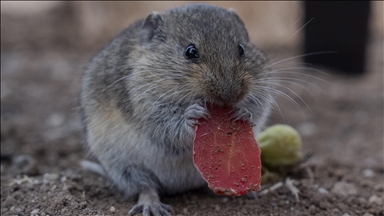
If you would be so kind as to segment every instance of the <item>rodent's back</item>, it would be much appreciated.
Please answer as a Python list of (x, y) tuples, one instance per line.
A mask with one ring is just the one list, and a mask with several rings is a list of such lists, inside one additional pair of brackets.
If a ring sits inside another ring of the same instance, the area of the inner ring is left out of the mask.
[(83, 76), (83, 82), (81, 96), (82, 107), (85, 108), (98, 107), (101, 105), (106, 105), (112, 103), (116, 106), (122, 102), (118, 100), (122, 98), (127, 98), (129, 93), (126, 88), (125, 82), (119, 82), (119, 79), (129, 74), (131, 70), (127, 64), (131, 52), (139, 43), (139, 30), (141, 27), (144, 20), (143, 19), (136, 22), (124, 30), (114, 38), (96, 55), (92, 59), (85, 69)]

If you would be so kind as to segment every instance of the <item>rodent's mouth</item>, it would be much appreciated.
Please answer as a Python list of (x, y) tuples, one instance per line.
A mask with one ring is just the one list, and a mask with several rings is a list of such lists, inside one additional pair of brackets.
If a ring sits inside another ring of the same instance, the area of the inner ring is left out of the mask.
[(216, 78), (211, 77), (208, 81), (204, 83), (204, 87), (202, 88), (208, 100), (209, 101), (215, 104), (220, 105), (234, 106), (236, 104), (242, 101), (246, 97), (249, 92), (249, 85), (247, 80), (232, 78), (227, 77), (227, 78), (217, 81)]
[(242, 93), (228, 94), (221, 94), (213, 95), (213, 97), (209, 101), (213, 102), (211, 103), (217, 105), (222, 106), (234, 106), (240, 102), (245, 98), (246, 94), (241, 92)]

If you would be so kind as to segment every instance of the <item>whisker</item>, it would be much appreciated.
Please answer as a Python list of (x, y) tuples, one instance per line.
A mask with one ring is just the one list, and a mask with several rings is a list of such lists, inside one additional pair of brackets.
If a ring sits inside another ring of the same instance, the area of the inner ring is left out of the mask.
[(266, 81), (268, 82), (265, 82), (270, 84), (279, 86), (288, 90), (298, 97), (306, 106), (310, 111), (312, 111), (305, 101), (294, 91), (291, 89), (285, 86), (278, 83), (270, 82)]
[(279, 113), (282, 118), (284, 123), (286, 122), (285, 119), (284, 115), (277, 102), (270, 94), (266, 93), (265, 94), (263, 93), (259, 93), (259, 95), (266, 98), (266, 99), (270, 99), (272, 103), (272, 106), (276, 107), (278, 109)]
[(286, 82), (297, 85), (305, 89), (307, 89), (307, 91), (311, 93), (308, 89), (301, 85), (295, 82), (289, 81), (291, 80), (299, 82), (302, 82), (307, 84), (315, 88), (324, 94), (326, 93), (320, 88), (314, 84), (310, 82), (301, 79), (286, 77), (271, 77), (269, 78), (265, 78), (257, 80), (260, 81), (265, 81), (263, 80), (270, 81)]
[[(176, 90), (173, 88), (167, 91), (158, 97), (159, 98), (155, 100), (157, 101), (154, 101), (155, 104), (157, 102), (161, 99), (167, 99), (175, 94), (178, 94), (182, 87), (183, 86), (179, 86)], [(169, 92), (173, 91), (175, 92), (171, 93), (173, 94), (167, 95)], [(167, 96), (164, 98), (162, 97)]]
[[(164, 78), (165, 77), (160, 75), (162, 74), (154, 74), (147, 76), (143, 77), (143, 79), (150, 78), (158, 76), (162, 78), (162, 80), (170, 79), (168, 80), (175, 78), (175, 77), (180, 78), (184, 78), (184, 76), (177, 74), (179, 75), (172, 75), (172, 77), (168, 77)], [(130, 74), (125, 76), (124, 76), (111, 83), (111, 84), (104, 88), (103, 91), (105, 91), (112, 86), (117, 83), (125, 79), (130, 77), (132, 75)], [(154, 72), (152, 71), (144, 71), (146, 70), (142, 71), (143, 72)], [(149, 85), (154, 82), (150, 82), (152, 83), (148, 83), (148, 85)]]
[[(287, 70), (301, 70), (314, 71), (326, 76), (331, 77), (331, 75), (327, 73), (317, 69), (312, 68), (298, 67), (289, 67), (291, 68), (287, 68), (275, 69), (267, 72), (268, 74), (273, 72), (286, 73), (302, 75), (306, 76), (323, 81), (325, 81), (324, 80), (312, 75), (306, 74), (303, 72), (292, 72)], [(280, 71), (282, 72), (279, 72)]]
[(187, 91), (187, 92), (184, 96), (180, 98), (176, 104), (181, 104), (183, 99), (185, 98), (192, 93), (194, 92), (192, 91)]
[(285, 119), (282, 111), (279, 106), (277, 102), (271, 95), (264, 91), (256, 90), (256, 91), (251, 93), (249, 96), (251, 98), (247, 98), (247, 100), (254, 101), (259, 104), (260, 104), (263, 110), (265, 110), (264, 107), (261, 102), (258, 98), (258, 97), (263, 100), (266, 101), (270, 101), (272, 105), (272, 106), (277, 108), (281, 117), (282, 117), (285, 123)]
[(265, 67), (270, 67), (277, 64), (291, 60), (291, 59), (295, 59), (307, 56), (322, 54), (338, 53), (335, 51), (318, 51), (320, 52), (315, 52), (306, 54), (302, 54), (302, 55), (295, 56), (281, 60), (268, 65)]
[(277, 89), (272, 88), (270, 87), (266, 87), (267, 91), (268, 89), (270, 93), (273, 93), (279, 95), (283, 97), (289, 101), (299, 110), (303, 117), (305, 117), (305, 115), (303, 111), (297, 102), (291, 97), (285, 93)]
[(144, 95), (148, 92), (152, 91), (160, 86), (156, 86), (159, 82), (163, 82), (164, 80), (168, 80), (166, 79), (161, 79), (159, 80), (155, 80), (157, 81), (153, 82), (143, 85), (136, 89), (136, 91), (140, 92), (142, 89), (147, 88), (145, 91), (140, 93), (140, 95)]
[(265, 111), (265, 109), (263, 105), (259, 99), (255, 96), (252, 94), (250, 94), (250, 96), (255, 102), (259, 103), (263, 110)]
[[(313, 20), (315, 18), (313, 18), (308, 21), (300, 28), (293, 34), (285, 40), (270, 51), (268, 52), (272, 52), (283, 44), (299, 32)], [(268, 58), (271, 54), (267, 56)], [(298, 20), (295, 22), (296, 23)]]
[(102, 90), (105, 91), (110, 87), (120, 81), (129, 77), (131, 75), (128, 75), (124, 76), (115, 81), (109, 85), (105, 88)]

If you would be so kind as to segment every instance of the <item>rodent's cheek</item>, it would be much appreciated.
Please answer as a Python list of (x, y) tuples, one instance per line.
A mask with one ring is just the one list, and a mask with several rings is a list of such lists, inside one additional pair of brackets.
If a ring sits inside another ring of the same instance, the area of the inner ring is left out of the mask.
[(204, 90), (206, 85), (205, 84), (205, 83), (208, 78), (209, 69), (204, 65), (202, 64), (196, 65), (198, 64), (191, 64), (189, 68), (188, 69), (188, 76), (190, 77), (190, 81), (189, 84), (190, 84), (193, 91), (195, 91), (195, 93), (201, 96), (205, 94)]

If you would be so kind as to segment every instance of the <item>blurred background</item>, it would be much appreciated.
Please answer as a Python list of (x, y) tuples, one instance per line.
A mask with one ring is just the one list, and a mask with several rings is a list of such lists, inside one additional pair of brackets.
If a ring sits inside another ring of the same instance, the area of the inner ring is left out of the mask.
[[(174, 1), (165, 2), (157, 1), (153, 2), (149, 1), (139, 2), (131, 1), (127, 2), (99, 1), (95, 2), (85, 1), (74, 2), (52, 1), (41, 2), (35, 1), (22, 2), (12, 1), (3, 1), (1, 11), (2, 19), (2, 37), (1, 44), (3, 50), (28, 48), (42, 49), (47, 47), (52, 48), (58, 46), (64, 48), (78, 48), (85, 49), (91, 52), (97, 50), (110, 39), (133, 22), (144, 17), (152, 11), (159, 11), (195, 2), (187, 1), (182, 2)], [(256, 2), (248, 1), (244, 2), (218, 1), (204, 1), (206, 3), (227, 8), (234, 8), (244, 21), (252, 39), (256, 43), (262, 48), (278, 46), (283, 42), (282, 46), (292, 48), (299, 47), (303, 39), (303, 32), (293, 34), (305, 24), (304, 2), (294, 1), (283, 2), (265, 1)], [(371, 12), (369, 16), (369, 31), (371, 36), (382, 37), (383, 33), (382, 17), (383, 11), (382, 3), (374, 0), (371, 4)]]
[[(83, 146), (83, 139), (78, 106), (78, 97), (81, 85), (81, 75), (88, 61), (110, 40), (121, 31), (136, 20), (144, 18), (152, 11), (160, 11), (194, 2), (177, 2), (145, 1), (141, 2), (99, 1), (1, 1), (1, 152), (2, 156), (1, 171), (2, 182), (18, 178), (21, 173), (41, 179), (48, 173), (57, 173), (61, 176), (71, 179), (87, 191), (88, 182), (77, 179), (84, 175), (78, 165), (79, 160), (87, 156)], [(361, 192), (361, 196), (368, 201), (371, 195), (383, 189), (375, 189), (374, 185), (381, 184), (383, 176), (383, 31), (383, 2), (371, 0), (366, 27), (367, 35), (363, 62), (366, 63), (361, 76), (355, 77), (349, 76), (347, 70), (340, 74), (338, 68), (325, 65), (311, 65), (299, 56), (306, 53), (305, 42), (306, 27), (318, 25), (323, 20), (315, 17), (312, 21), (306, 22), (313, 18), (306, 13), (303, 1), (263, 1), (257, 2), (208, 1), (204, 3), (235, 9), (244, 22), (254, 43), (267, 54), (275, 68), (281, 72), (282, 86), (275, 86), (297, 102), (293, 103), (283, 97), (276, 96), (277, 106), (268, 124), (285, 123), (294, 126), (302, 135), (305, 155), (321, 169), (333, 174), (315, 175), (327, 190), (331, 191), (335, 182), (346, 178)], [(20, 198), (15, 204), (20, 212), (30, 213), (35, 205), (21, 205), (30, 202), (28, 190), (20, 186), (24, 198)], [(13, 190), (2, 185), (2, 213), (14, 213), (17, 209), (3, 203)], [(368, 186), (358, 182), (365, 180), (364, 173), (375, 173), (376, 177), (372, 177)], [(333, 37), (328, 37), (325, 30), (320, 30), (320, 35), (332, 42)], [(81, 193), (63, 193), (80, 200)], [(94, 207), (96, 213), (103, 213), (104, 210)], [(101, 197), (96, 196), (94, 206), (100, 205), (97, 200)], [(41, 204), (41, 209), (48, 209), (45, 205)], [(335, 51), (326, 49), (315, 51)], [(329, 171), (329, 167), (333, 167), (334, 171)], [(184, 209), (175, 209), (180, 212)]]

